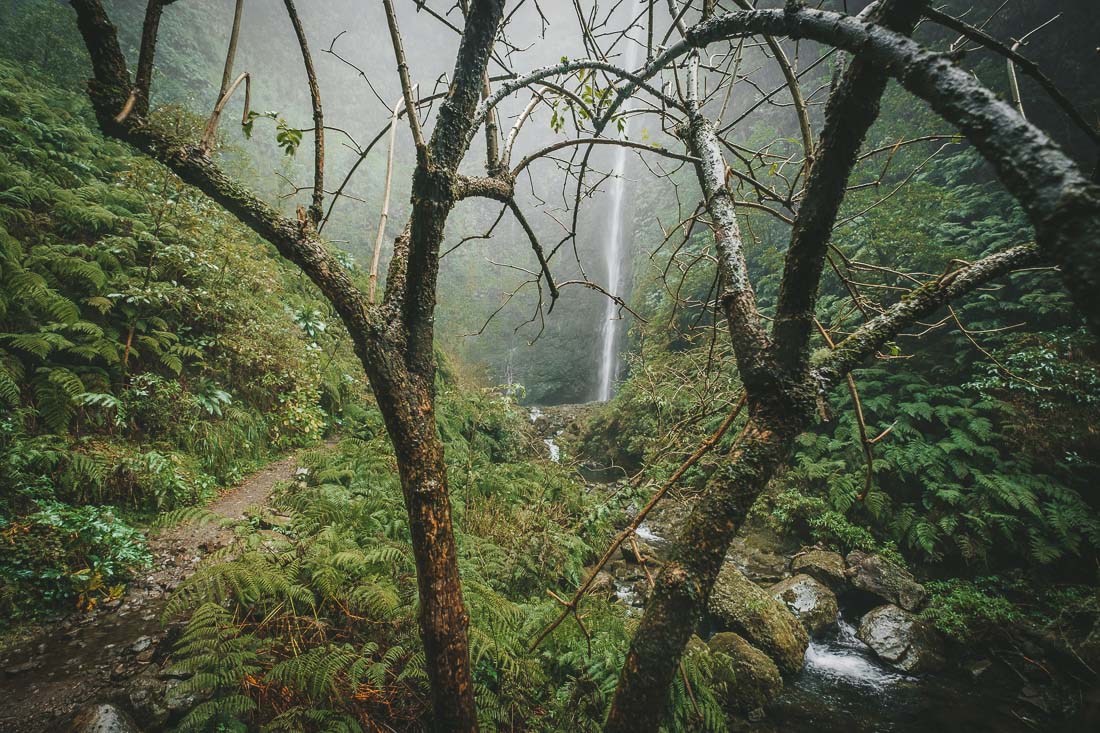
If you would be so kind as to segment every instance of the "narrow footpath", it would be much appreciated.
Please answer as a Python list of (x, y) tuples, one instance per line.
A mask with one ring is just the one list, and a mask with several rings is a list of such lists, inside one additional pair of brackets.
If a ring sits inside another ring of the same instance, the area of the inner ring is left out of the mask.
[[(153, 731), (172, 713), (189, 707), (190, 701), (172, 691), (180, 682), (167, 674), (164, 667), (179, 627), (164, 627), (159, 619), (171, 592), (197, 569), (203, 557), (229, 544), (234, 533), (215, 522), (193, 522), (150, 532), (149, 547), (154, 560), (151, 567), (132, 580), (123, 596), (87, 613), (78, 613), (40, 629), (30, 637), (0, 652), (0, 731), (14, 733), (59, 732), (78, 709), (94, 702), (111, 702), (132, 713), (145, 730)], [(208, 505), (210, 512), (231, 519), (242, 519), (250, 507), (264, 507), (278, 482), (292, 478), (298, 464), (295, 454), (267, 465)]]

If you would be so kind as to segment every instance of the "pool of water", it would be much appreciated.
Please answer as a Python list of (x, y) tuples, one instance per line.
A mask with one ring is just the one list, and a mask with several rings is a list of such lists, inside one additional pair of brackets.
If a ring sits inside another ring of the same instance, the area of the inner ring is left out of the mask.
[(842, 731), (849, 733), (1020, 733), (1045, 729), (1021, 710), (1014, 686), (1000, 689), (994, 684), (977, 684), (971, 680), (950, 675), (917, 678), (902, 674), (880, 663), (868, 647), (857, 638), (855, 626), (842, 616), (835, 630), (811, 642), (806, 654), (806, 663), (800, 674), (787, 680), (784, 692), (769, 709), (769, 722), (774, 729), (788, 733)]

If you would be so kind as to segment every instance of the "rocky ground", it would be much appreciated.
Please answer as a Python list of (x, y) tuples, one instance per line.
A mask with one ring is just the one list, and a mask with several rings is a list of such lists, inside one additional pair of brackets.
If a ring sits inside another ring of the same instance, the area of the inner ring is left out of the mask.
[(240, 519), (261, 509), (279, 481), (292, 479), (298, 467), (294, 456), (272, 463), (214, 501), (208, 508), (213, 521), (193, 522), (151, 533), (149, 543), (154, 565), (131, 583), (123, 596), (86, 613), (79, 613), (33, 630), (0, 652), (0, 730), (12, 733), (38, 733), (47, 730), (97, 731), (123, 733), (140, 729), (161, 730), (172, 715), (185, 711), (194, 701), (174, 691), (180, 681), (169, 672), (168, 658), (178, 627), (162, 625), (160, 617), (169, 593), (194, 572), (205, 556), (229, 544), (234, 532), (216, 518)]
[[(712, 594), (704, 629), (706, 638), (694, 636), (688, 648), (706, 648), (729, 655), (736, 671), (736, 683), (728, 687), (726, 707), (735, 730), (773, 731), (765, 710), (784, 692), (784, 686), (802, 675), (812, 641), (836, 635), (843, 605), (853, 621), (855, 636), (871, 661), (860, 663), (880, 668), (872, 674), (916, 682), (914, 675), (939, 672), (948, 664), (944, 640), (918, 614), (928, 598), (924, 588), (905, 570), (879, 556), (854, 551), (846, 556), (820, 548), (791, 545), (763, 526), (749, 524), (732, 544)], [(661, 505), (640, 528), (634, 541), (624, 544), (621, 555), (606, 566), (597, 587), (640, 609), (644, 604), (651, 580), (672, 548), (672, 539), (687, 510), (686, 504), (671, 501)]]
[[(732, 659), (738, 683), (728, 687), (726, 701), (732, 729), (761, 733), (843, 729), (858, 732), (949, 730), (986, 731), (1081, 730), (1079, 720), (1100, 721), (1100, 688), (1083, 694), (1079, 660), (1067, 659), (1067, 646), (1036, 628), (1020, 638), (1006, 638), (1000, 648), (963, 648), (947, 643), (920, 615), (929, 600), (925, 589), (908, 571), (877, 555), (853, 551), (846, 556), (820, 547), (806, 547), (779, 536), (763, 523), (748, 523), (733, 541), (712, 596), (706, 620), (688, 647), (721, 651)], [(613, 596), (640, 614), (652, 583), (690, 509), (689, 502), (670, 496), (659, 504), (617, 556), (600, 571), (591, 592)], [(571, 462), (594, 490), (613, 492), (624, 485), (630, 473), (621, 467), (602, 465), (591, 457), (580, 427), (594, 406), (566, 405), (532, 410), (532, 427), (545, 442), (564, 445), (564, 460)], [(1073, 707), (1082, 712), (1064, 717)]]

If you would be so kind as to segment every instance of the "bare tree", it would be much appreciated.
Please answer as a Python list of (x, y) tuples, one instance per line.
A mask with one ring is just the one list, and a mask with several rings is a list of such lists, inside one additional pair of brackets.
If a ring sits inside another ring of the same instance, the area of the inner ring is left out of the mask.
[[(925, 4), (917, 0), (884, 0), (870, 10), (871, 25), (843, 15), (804, 8), (791, 1), (784, 10), (731, 12), (684, 30), (683, 40), (657, 57), (652, 66), (687, 56), (689, 119), (682, 136), (689, 153), (700, 159), (698, 179), (712, 223), (724, 289), (721, 298), (737, 364), (748, 398), (749, 420), (736, 445), (708, 483), (681, 532), (678, 553), (662, 569), (627, 658), (605, 728), (609, 731), (655, 730), (663, 712), (667, 690), (688, 638), (698, 623), (730, 542), (756, 498), (786, 458), (796, 437), (812, 422), (816, 397), (843, 378), (903, 328), (996, 277), (1042, 260), (1059, 265), (1067, 286), (1095, 332), (1100, 331), (1100, 309), (1086, 291), (1100, 281), (1100, 260), (1094, 252), (1100, 233), (1100, 192), (1048, 138), (945, 58), (929, 52), (904, 37), (920, 17)], [(833, 226), (863, 139), (875, 117), (888, 74), (897, 77), (910, 92), (927, 100), (944, 118), (958, 126), (989, 161), (1033, 220), (1037, 241), (956, 266), (911, 293), (909, 297), (860, 326), (823, 360), (811, 361), (809, 348), (818, 290)], [(696, 94), (697, 48), (750, 33), (813, 39), (856, 54), (828, 101), (824, 126), (801, 205), (794, 220), (771, 333), (762, 328), (746, 266), (731, 193), (725, 185), (726, 166), (712, 123), (699, 112)]]
[[(627, 34), (603, 31), (575, 5), (589, 59), (562, 62), (524, 75), (509, 73), (494, 91), (487, 69), (500, 39), (505, 0), (458, 2), (465, 21), (450, 83), (426, 140), (417, 113), (428, 98), (417, 99), (392, 2), (384, 0), (406, 117), (416, 149), (410, 220), (396, 240), (380, 303), (359, 289), (318, 234), (324, 194), (323, 122), (319, 90), (303, 28), (291, 0), (284, 3), (303, 54), (315, 120), (314, 182), (311, 206), (296, 219), (286, 218), (223, 173), (202, 145), (175, 138), (149, 123), (147, 104), (162, 0), (149, 0), (137, 79), (132, 81), (113, 26), (100, 0), (71, 0), (94, 69), (89, 94), (102, 130), (142, 150), (217, 201), (307, 274), (339, 313), (367, 375), (395, 448), (411, 529), (420, 598), (420, 628), (426, 652), (435, 724), (440, 730), (476, 730), (465, 608), (459, 579), (443, 449), (435, 424), (433, 327), (444, 226), (456, 202), (475, 195), (498, 201), (519, 220), (540, 266), (532, 278), (554, 301), (563, 285), (580, 284), (616, 295), (586, 279), (556, 284), (548, 266), (557, 249), (576, 238), (579, 204), (594, 192), (589, 155), (599, 144), (621, 144), (694, 167), (714, 237), (721, 305), (744, 390), (749, 422), (694, 506), (678, 544), (687, 549), (663, 566), (627, 658), (606, 726), (611, 731), (656, 730), (677, 663), (707, 601), (727, 547), (753, 501), (786, 458), (796, 437), (810, 424), (817, 399), (905, 327), (997, 277), (1036, 262), (1054, 263), (1093, 330), (1100, 331), (1100, 302), (1091, 295), (1099, 284), (1100, 192), (1054, 144), (966, 73), (905, 37), (925, 10), (921, 0), (882, 0), (863, 18), (810, 9), (790, 0), (782, 10), (755, 10), (739, 0), (740, 10), (720, 13), (720, 3), (705, 2), (701, 20), (689, 27), (684, 20), (691, 4), (668, 3), (674, 19), (664, 40), (655, 39), (653, 0), (645, 8), (647, 62), (640, 71), (611, 64), (611, 47)], [(889, 76), (929, 103), (979, 149), (1032, 218), (1037, 240), (970, 263), (955, 263), (900, 302), (871, 316), (824, 358), (810, 359), (817, 291), (829, 252), (830, 238), (852, 169)], [(781, 69), (804, 135), (806, 183), (796, 206), (794, 190), (784, 193), (727, 164), (723, 151), (734, 149), (703, 108), (708, 95), (700, 90), (701, 52), (711, 44), (734, 42), (762, 35)], [(558, 246), (546, 253), (516, 202), (515, 178), (537, 160), (565, 150), (584, 151), (560, 165), (576, 183), (571, 224)], [(774, 326), (767, 330), (758, 311), (740, 236), (737, 207), (760, 207), (793, 224)], [(777, 39), (810, 39), (855, 55), (830, 95), (821, 139), (813, 141), (798, 75)], [(516, 134), (546, 96), (566, 99), (588, 124), (577, 123), (578, 139), (546, 146), (509, 168)], [(603, 136), (606, 128), (622, 117), (628, 99), (646, 104), (631, 113), (655, 115), (684, 142), (685, 153)], [(557, 80), (581, 70), (601, 75), (612, 97), (592, 105)], [(458, 169), (481, 125), (486, 127), (486, 176), (469, 177)], [(502, 142), (497, 105), (518, 92), (531, 93), (531, 101)], [(756, 201), (739, 200), (729, 186), (731, 175), (755, 191)], [(565, 610), (575, 612), (582, 589)], [(652, 82), (660, 73), (670, 77), (665, 85)]]
[[(382, 303), (372, 305), (316, 232), (323, 194), (323, 130), (319, 94), (304, 34), (292, 2), (285, 3), (304, 54), (316, 122), (315, 186), (309, 215), (296, 220), (284, 217), (222, 172), (202, 147), (154, 128), (140, 107), (119, 119), (134, 86), (113, 25), (99, 0), (74, 0), (78, 25), (91, 57), (95, 76), (88, 90), (103, 131), (134, 145), (210, 196), (276, 247), (282, 255), (299, 266), (334, 305), (348, 331), (368, 377), (396, 451), (410, 522), (420, 597), (420, 628), (426, 653), (435, 722), (439, 730), (475, 730), (477, 726), (467, 638), (468, 617), (460, 585), (442, 445), (436, 429), (433, 398), (433, 321), (439, 250), (445, 222), (456, 201), (477, 191), (477, 185), (458, 176), (457, 168), (469, 145), (489, 56), (501, 22), (504, 0), (474, 0), (470, 3), (448, 95), (440, 106), (430, 140), (418, 139), (411, 218), (396, 244)], [(146, 24), (141, 68), (151, 68), (157, 24)], [(149, 74), (138, 78), (137, 98), (148, 100)], [(151, 0), (148, 11), (159, 17), (162, 2)], [(400, 38), (394, 26), (395, 46)], [(416, 109), (410, 97), (407, 109)]]

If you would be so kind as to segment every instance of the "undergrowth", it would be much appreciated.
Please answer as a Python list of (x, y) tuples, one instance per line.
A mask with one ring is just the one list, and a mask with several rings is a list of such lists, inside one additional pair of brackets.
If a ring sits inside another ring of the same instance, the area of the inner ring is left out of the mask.
[[(348, 406), (364, 398), (356, 366), (320, 296), (268, 253), (269, 247), (173, 174), (98, 134), (84, 95), (49, 86), (26, 70), (0, 60), (0, 350), (0, 610), (6, 622), (89, 603), (112, 594), (144, 561), (141, 536), (131, 527), (152, 514), (201, 503), (280, 451), (317, 442)], [(197, 122), (180, 110), (161, 111), (159, 124), (188, 128)]]
[[(235, 560), (206, 565), (177, 591), (165, 615), (188, 618), (174, 657), (177, 672), (191, 674), (185, 689), (202, 700), (180, 723), (179, 730), (421, 730), (429, 725), (428, 689), (416, 621), (417, 596), (408, 526), (392, 453), (386, 438), (367, 427), (332, 451), (306, 453), (307, 479), (283, 486), (274, 503), (290, 520), (276, 532), (241, 526)], [(612, 534), (611, 520), (624, 508), (613, 500), (611, 512), (598, 510), (609, 500), (574, 480), (564, 468), (550, 462), (516, 462), (530, 439), (522, 434), (522, 414), (509, 399), (490, 392), (460, 389), (441, 380), (441, 431), (446, 438), (463, 590), (470, 613), (470, 646), (482, 730), (598, 731), (617, 680), (635, 622), (625, 607), (606, 596), (592, 596), (582, 605), (583, 628), (569, 620), (532, 652), (528, 644), (562, 608), (545, 591), (568, 595)], [(729, 670), (706, 652), (686, 657), (685, 670), (692, 694), (679, 678), (670, 703), (669, 730), (725, 730), (725, 717), (719, 702)]]

